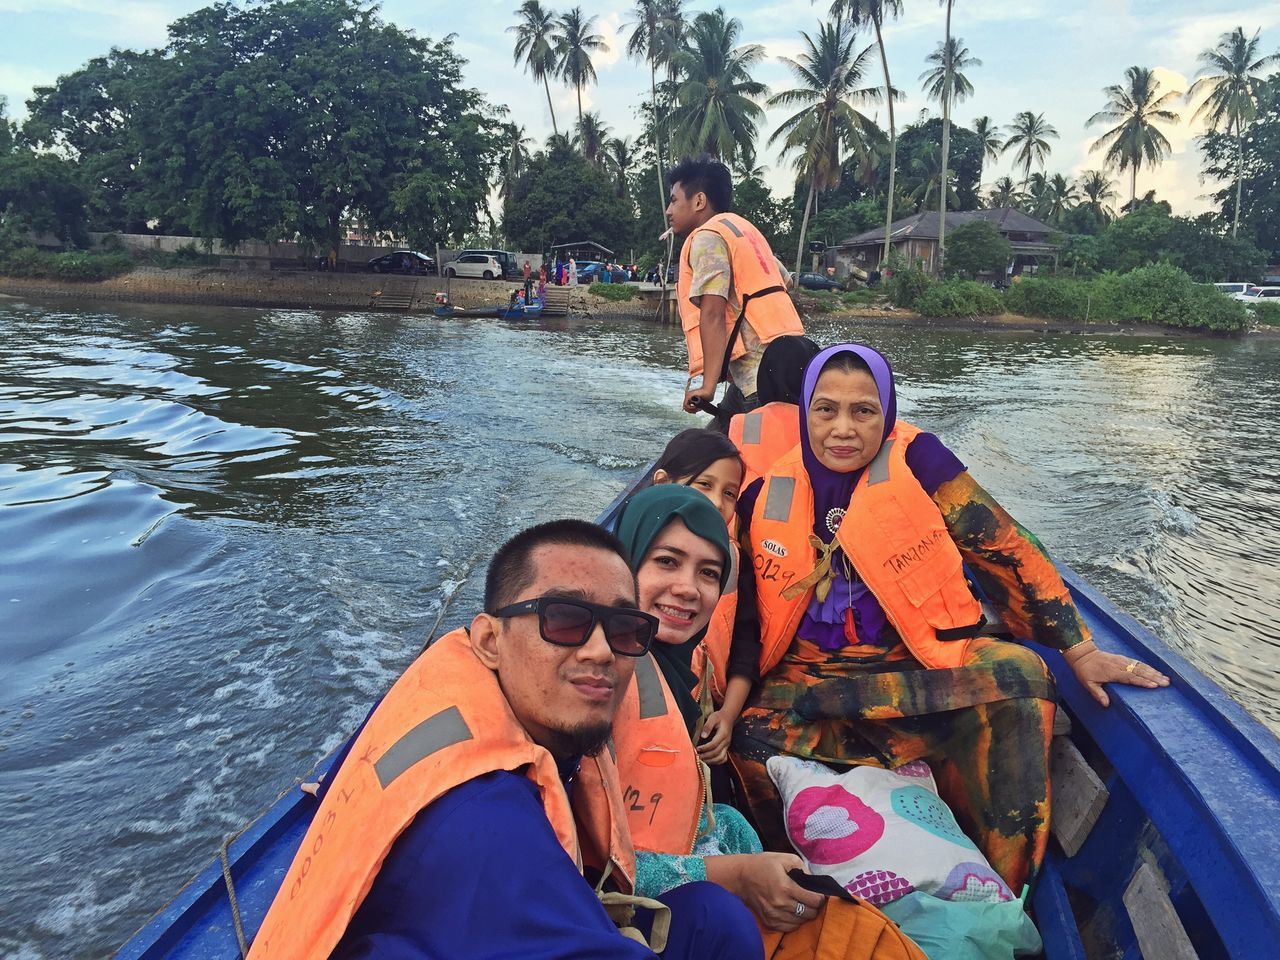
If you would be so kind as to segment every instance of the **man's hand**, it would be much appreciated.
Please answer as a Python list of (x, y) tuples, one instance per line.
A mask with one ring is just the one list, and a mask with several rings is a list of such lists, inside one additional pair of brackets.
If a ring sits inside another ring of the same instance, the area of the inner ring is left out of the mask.
[(794, 854), (766, 852), (757, 854), (712, 856), (705, 859), (707, 878), (740, 897), (763, 925), (774, 930), (788, 932), (815, 918), (826, 899), (823, 895), (806, 890), (795, 883), (788, 875), (789, 870), (798, 868), (807, 873), (802, 860)]
[(702, 386), (687, 390), (683, 402), (683, 409), (690, 414), (700, 412), (700, 408), (694, 398), (711, 403), (714, 398), (717, 385), (713, 383), (708, 386), (705, 382)]

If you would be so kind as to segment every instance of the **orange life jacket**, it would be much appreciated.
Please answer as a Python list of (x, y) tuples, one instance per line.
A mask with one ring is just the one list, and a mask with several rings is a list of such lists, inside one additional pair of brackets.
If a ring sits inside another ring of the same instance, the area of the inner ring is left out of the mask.
[[(713, 231), (725, 240), (729, 251), (733, 288), (739, 297), (745, 319), (762, 344), (784, 335), (804, 335), (803, 324), (785, 288), (784, 282), (769, 244), (755, 226), (735, 213), (717, 214), (687, 237), (682, 248), (677, 283), (677, 302), (689, 355), (689, 371), (691, 378), (703, 372), (704, 364), (699, 330), (701, 309), (689, 299), (693, 276), (690, 255), (693, 237), (701, 230)], [(737, 337), (731, 347), (730, 359), (741, 358), (746, 351), (741, 339)], [(737, 319), (726, 317), (726, 335), (730, 334)], [(721, 372), (721, 380), (730, 379), (727, 364)]]
[(546, 815), (566, 852), (582, 868), (584, 863), (603, 870), (611, 862), (613, 876), (628, 893), (634, 876), (634, 857), (613, 764), (607, 753), (581, 761), (571, 805), (551, 754), (529, 738), (512, 713), (492, 671), (477, 659), (464, 629), (448, 633), (420, 655), (392, 687), (358, 735), (345, 763), (337, 770), (250, 950), (250, 959), (329, 957), (367, 894), (393, 844), (417, 814), (449, 790), (486, 773), (500, 770), (519, 771), (537, 784)]
[[(911, 654), (928, 668), (950, 668), (963, 664), (969, 642), (981, 625), (981, 607), (968, 588), (962, 569), (962, 559), (940, 512), (906, 464), (906, 449), (920, 430), (900, 419), (856, 484), (836, 538), (843, 553), (877, 600)], [(817, 551), (809, 541), (813, 526), (813, 492), (798, 446), (772, 465), (756, 503), (750, 530), (761, 629), (761, 673), (762, 677), (783, 658), (814, 592), (812, 587), (784, 597), (787, 587), (806, 578), (817, 565)]]
[(615, 717), (613, 735), (616, 763), (631, 836), (635, 848), (659, 853), (690, 854), (695, 843), (701, 810), (706, 800), (701, 769), (684, 720), (654, 658), (648, 655), (637, 661), (634, 678)]
[(711, 698), (718, 705), (722, 704), (727, 688), (727, 667), (737, 609), (740, 562), (740, 549), (737, 543), (731, 540), (730, 567), (728, 585), (716, 605), (703, 640), (695, 650), (691, 662), (691, 668), (700, 681), (694, 691), (695, 698), (700, 697), (703, 685), (709, 682)]
[(801, 441), (798, 405), (775, 401), (744, 414), (736, 414), (731, 418), (728, 435), (740, 452), (745, 468), (742, 489), (746, 488), (757, 479), (765, 475), (773, 464)]

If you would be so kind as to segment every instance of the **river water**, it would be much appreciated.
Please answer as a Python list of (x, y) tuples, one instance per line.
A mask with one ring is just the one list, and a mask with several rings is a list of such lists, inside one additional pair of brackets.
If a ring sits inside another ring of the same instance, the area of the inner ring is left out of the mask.
[[(486, 559), (501, 540), (531, 522), (561, 514), (592, 518), (675, 431), (694, 422), (678, 411), (683, 349), (678, 333), (639, 321), (547, 321), (534, 325), (380, 315), (0, 301), (0, 847), (0, 956), (91, 957), (109, 954), (256, 813), (343, 738), (433, 631), (465, 622), (478, 604)], [(1280, 602), (1270, 558), (1280, 537), (1280, 341), (907, 331), (817, 320), (810, 331), (823, 343), (857, 336), (888, 352), (900, 374), (900, 414), (942, 436), (987, 487), (1056, 554), (1191, 659), (1273, 729), (1280, 729)]]

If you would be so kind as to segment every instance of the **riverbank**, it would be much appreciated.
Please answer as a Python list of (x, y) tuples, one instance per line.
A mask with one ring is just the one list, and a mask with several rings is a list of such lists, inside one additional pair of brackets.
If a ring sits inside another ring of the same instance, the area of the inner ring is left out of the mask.
[[(327, 310), (373, 310), (380, 295), (403, 291), (412, 294), (410, 312), (431, 312), (437, 291), (447, 290), (452, 302), (461, 309), (489, 306), (505, 301), (518, 282), (311, 272), (259, 272), (210, 267), (172, 268), (140, 267), (127, 274), (99, 282), (77, 282), (0, 276), (0, 296), (264, 308)], [(799, 295), (797, 306), (806, 321), (831, 320), (863, 321), (877, 326), (950, 331), (999, 331), (1062, 334), (1182, 336), (1193, 331), (1151, 324), (1081, 323), (1007, 313), (989, 316), (930, 318), (885, 303), (833, 308), (830, 302)], [(570, 314), (589, 319), (656, 319), (658, 305), (654, 299), (608, 300), (593, 294), (587, 285), (571, 289)], [(1249, 332), (1255, 336), (1280, 337), (1280, 328), (1261, 326)]]

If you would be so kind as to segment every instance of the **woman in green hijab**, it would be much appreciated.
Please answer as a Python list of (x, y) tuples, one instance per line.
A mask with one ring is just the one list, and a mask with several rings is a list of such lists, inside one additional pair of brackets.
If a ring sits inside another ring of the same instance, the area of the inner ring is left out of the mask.
[[(659, 631), (650, 651), (690, 734), (690, 751), (702, 712), (692, 692), (698, 680), (689, 665), (730, 575), (730, 540), (723, 517), (707, 497), (696, 489), (672, 483), (647, 488), (624, 503), (615, 531), (626, 548), (637, 579), (640, 609), (659, 618)], [(787, 874), (788, 869), (803, 868), (803, 862), (793, 854), (763, 852), (758, 836), (737, 810), (725, 804), (712, 804), (711, 819), (705, 806), (693, 852), (637, 850), (636, 894), (654, 897), (685, 883), (709, 879), (739, 896), (768, 928), (787, 931), (814, 917), (824, 898), (801, 888)]]

